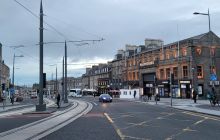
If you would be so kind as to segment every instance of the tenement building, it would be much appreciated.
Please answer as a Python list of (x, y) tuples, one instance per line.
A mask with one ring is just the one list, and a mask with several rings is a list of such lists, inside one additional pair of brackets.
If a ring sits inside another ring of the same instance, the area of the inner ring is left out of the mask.
[[(191, 98), (193, 90), (197, 90), (200, 97), (205, 97), (208, 92), (211, 91), (211, 88), (215, 89), (216, 93), (219, 93), (219, 83), (218, 79), (220, 75), (220, 38), (211, 31), (210, 32), (192, 37), (176, 42), (166, 45), (160, 49), (159, 57), (160, 56), (158, 64), (156, 71), (157, 77), (157, 85), (160, 96), (166, 96), (166, 97), (170, 96), (170, 89), (172, 91), (174, 97), (187, 98)], [(172, 72), (174, 76), (174, 81), (171, 89), (170, 88), (169, 79)]]

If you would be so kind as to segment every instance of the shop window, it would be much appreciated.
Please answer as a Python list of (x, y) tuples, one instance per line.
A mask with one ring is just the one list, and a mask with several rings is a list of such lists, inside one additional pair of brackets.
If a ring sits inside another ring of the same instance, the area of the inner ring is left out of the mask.
[(167, 68), (166, 71), (166, 78), (169, 79), (170, 77), (170, 68)]
[(164, 69), (160, 69), (160, 79), (164, 79)]
[(188, 77), (188, 67), (187, 66), (183, 66), (183, 77), (186, 78)]
[(199, 79), (203, 78), (203, 67), (201, 66), (197, 66), (197, 76)]
[(178, 67), (174, 67), (173, 70), (174, 77), (177, 78), (178, 76)]

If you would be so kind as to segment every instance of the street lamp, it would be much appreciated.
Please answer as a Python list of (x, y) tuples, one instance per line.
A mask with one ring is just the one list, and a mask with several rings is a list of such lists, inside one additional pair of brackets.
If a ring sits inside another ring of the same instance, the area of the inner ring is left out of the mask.
[[(203, 13), (195, 12), (192, 14), (199, 15), (204, 15), (208, 16), (209, 26), (209, 33), (211, 31), (210, 22), (210, 15), (209, 10), (208, 8), (208, 13)], [(213, 56), (210, 55), (211, 63), (211, 67), (215, 66), (214, 65), (214, 61), (213, 58), (214, 60)], [(211, 38), (210, 33), (208, 37), (209, 37), (209, 45), (211, 45)]]
[(208, 13), (203, 13), (195, 12), (192, 14), (197, 15), (204, 15), (208, 16), (209, 26), (209, 31), (211, 31), (210, 22), (210, 15), (209, 10), (208, 8)]
[(18, 57), (25, 57), (22, 55), (15, 55), (14, 53), (13, 60), (13, 70), (12, 79), (13, 89), (14, 87), (14, 71), (15, 67), (14, 69), (15, 62), (15, 58)]

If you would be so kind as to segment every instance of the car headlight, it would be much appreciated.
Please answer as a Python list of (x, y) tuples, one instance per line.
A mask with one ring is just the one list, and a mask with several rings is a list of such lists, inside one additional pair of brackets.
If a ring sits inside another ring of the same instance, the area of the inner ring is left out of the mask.
[(106, 99), (106, 97), (103, 97), (103, 99)]

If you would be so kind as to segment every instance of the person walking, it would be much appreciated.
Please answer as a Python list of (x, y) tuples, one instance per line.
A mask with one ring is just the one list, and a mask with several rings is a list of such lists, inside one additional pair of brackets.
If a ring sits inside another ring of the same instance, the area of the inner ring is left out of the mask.
[(193, 92), (193, 98), (195, 104), (197, 100), (197, 91), (195, 89)]
[(136, 96), (136, 89), (134, 92), (134, 99)]
[(10, 100), (13, 106), (14, 102), (14, 97), (15, 91), (13, 87), (10, 89)]
[(58, 92), (57, 96), (56, 100), (57, 98), (57, 105), (58, 107), (56, 108), (60, 108), (60, 94)]

